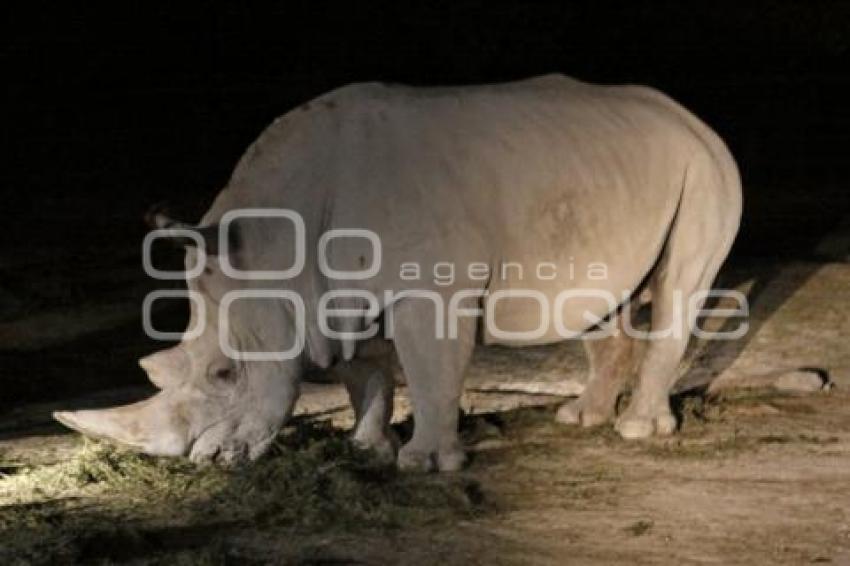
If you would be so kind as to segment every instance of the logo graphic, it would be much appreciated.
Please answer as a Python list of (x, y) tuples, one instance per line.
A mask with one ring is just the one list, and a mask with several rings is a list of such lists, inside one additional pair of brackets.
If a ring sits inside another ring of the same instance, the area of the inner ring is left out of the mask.
[[(219, 224), (219, 252), (214, 272), (232, 287), (214, 300), (218, 304), (215, 322), (221, 350), (232, 359), (251, 361), (279, 361), (297, 358), (305, 348), (308, 328), (314, 328), (328, 339), (357, 341), (375, 337), (380, 329), (377, 319), (384, 313), (384, 337), (392, 338), (392, 304), (400, 300), (427, 300), (434, 305), (436, 339), (458, 339), (459, 318), (478, 318), (490, 336), (508, 342), (534, 342), (543, 339), (602, 339), (620, 331), (640, 340), (681, 339), (685, 331), (702, 340), (736, 340), (748, 332), (749, 305), (745, 296), (736, 290), (700, 290), (686, 297), (680, 289), (673, 292), (670, 321), (666, 328), (636, 329), (627, 309), (617, 309), (632, 298), (633, 288), (615, 293), (608, 289), (608, 266), (598, 260), (579, 267), (572, 256), (567, 262), (541, 261), (533, 265), (504, 261), (494, 267), (480, 261), (461, 266), (449, 261), (439, 261), (427, 267), (429, 275), (423, 276), (423, 267), (417, 261), (402, 261), (396, 266), (385, 266), (381, 237), (371, 230), (351, 228), (333, 229), (321, 234), (316, 245), (316, 266), (330, 289), (318, 296), (315, 305), (308, 305), (292, 283), (304, 274), (308, 256), (305, 222), (298, 212), (287, 209), (245, 208), (228, 211)], [(190, 340), (202, 336), (211, 320), (207, 317), (208, 303), (214, 304), (201, 284), (197, 290), (166, 289), (150, 292), (143, 301), (143, 327), (147, 335), (156, 340)], [(293, 225), (293, 264), (284, 270), (241, 270), (231, 263), (230, 236), (234, 221), (241, 219), (284, 219)], [(201, 235), (193, 229), (157, 229), (147, 233), (142, 246), (144, 271), (152, 278), (165, 281), (202, 279), (209, 262)], [(251, 336), (250, 325), (263, 323), (262, 316), (233, 316), (240, 303), (253, 302), (254, 313), (276, 313), (291, 320), (291, 346), (281, 351), (241, 350), (240, 330)], [(182, 237), (193, 240), (197, 248), (195, 265), (184, 271), (166, 271), (155, 268), (151, 256), (153, 243), (157, 238)], [(153, 304), (159, 299), (185, 297), (192, 302), (194, 326), (183, 332), (161, 332), (152, 327)], [(358, 269), (341, 269), (331, 266), (334, 249), (355, 249), (352, 240), (359, 240)], [(503, 308), (524, 313), (522, 319), (536, 321), (536, 327), (523, 329), (500, 328), (498, 312)], [(699, 319), (741, 320), (733, 330), (708, 330), (699, 326)], [(553, 296), (539, 289), (552, 289), (552, 281), (564, 281), (564, 289)], [(391, 288), (381, 289), (374, 283), (379, 274)], [(723, 306), (709, 309), (703, 305), (712, 300)], [(579, 280), (592, 285), (583, 287), (570, 286)], [(373, 282), (359, 288), (351, 282)]]

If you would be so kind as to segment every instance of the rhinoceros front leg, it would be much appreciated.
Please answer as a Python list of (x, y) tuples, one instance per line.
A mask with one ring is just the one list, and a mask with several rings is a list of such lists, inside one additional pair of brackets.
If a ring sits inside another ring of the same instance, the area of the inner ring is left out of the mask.
[(394, 381), (388, 359), (355, 359), (350, 362), (345, 362), (334, 368), (334, 372), (338, 375), (345, 385), (355, 413), (356, 422), (352, 434), (352, 441), (360, 447), (373, 450), (380, 459), (390, 461), (395, 460), (398, 441), (390, 426), (393, 406)]
[(395, 305), (393, 310), (394, 340), (396, 350), (407, 381), (413, 407), (414, 429), (412, 438), (399, 452), (397, 463), (400, 469), (455, 471), (462, 467), (465, 457), (458, 435), (459, 402), (463, 387), (464, 372), (470, 360), (475, 340), (475, 326), (473, 318), (461, 318), (457, 338), (438, 338), (435, 331), (435, 306), (430, 300), (410, 299)]

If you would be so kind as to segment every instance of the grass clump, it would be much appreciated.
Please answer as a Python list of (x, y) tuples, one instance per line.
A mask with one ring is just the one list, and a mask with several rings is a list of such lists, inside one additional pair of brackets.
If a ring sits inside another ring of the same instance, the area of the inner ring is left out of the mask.
[(107, 444), (88, 442), (69, 460), (52, 465), (18, 469), (15, 474), (0, 478), (0, 559), (5, 564), (21, 558), (25, 563), (76, 560), (122, 559), (158, 552), (163, 548), (185, 552), (209, 547), (211, 541), (244, 529), (295, 532), (356, 531), (360, 529), (393, 529), (400, 526), (472, 515), (480, 508), (481, 497), (477, 485), (459, 476), (454, 477), (399, 474), (394, 467), (377, 463), (370, 454), (356, 449), (339, 433), (317, 425), (302, 425), (290, 434), (282, 436), (269, 455), (250, 465), (230, 470), (212, 466), (197, 466), (186, 460), (156, 458), (117, 449)]

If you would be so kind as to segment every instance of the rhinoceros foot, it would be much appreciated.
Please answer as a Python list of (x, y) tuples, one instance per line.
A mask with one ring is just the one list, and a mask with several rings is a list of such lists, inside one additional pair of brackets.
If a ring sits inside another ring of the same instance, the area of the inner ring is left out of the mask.
[(583, 398), (579, 398), (565, 403), (559, 408), (555, 416), (555, 420), (560, 423), (570, 425), (580, 425), (584, 427), (591, 427), (604, 424), (610, 420), (613, 416), (612, 411), (607, 408), (598, 408), (591, 406), (584, 402)]
[(399, 470), (407, 471), (430, 472), (434, 471), (447, 472), (459, 471), (466, 462), (466, 454), (460, 446), (454, 446), (434, 451), (424, 450), (417, 447), (411, 442), (400, 449), (397, 460)]
[(359, 448), (364, 450), (371, 451), (379, 462), (389, 464), (395, 462), (399, 444), (399, 440), (395, 432), (390, 429), (379, 433), (368, 434), (360, 430), (356, 431), (351, 439), (352, 443)]
[(615, 428), (622, 438), (629, 440), (647, 438), (653, 435), (664, 436), (668, 436), (674, 433), (677, 427), (677, 422), (674, 416), (668, 410), (655, 415), (634, 415), (627, 412), (622, 415), (615, 424)]

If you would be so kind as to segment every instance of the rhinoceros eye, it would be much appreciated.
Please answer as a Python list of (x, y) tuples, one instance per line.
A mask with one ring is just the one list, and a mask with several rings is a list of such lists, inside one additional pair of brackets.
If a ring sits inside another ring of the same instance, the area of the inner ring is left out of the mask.
[(225, 366), (227, 367), (211, 367), (209, 373), (210, 378), (215, 381), (222, 382), (231, 382), (235, 381), (236, 377), (236, 373), (233, 367)]

